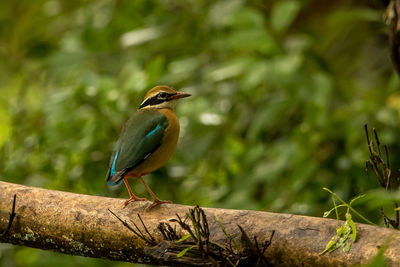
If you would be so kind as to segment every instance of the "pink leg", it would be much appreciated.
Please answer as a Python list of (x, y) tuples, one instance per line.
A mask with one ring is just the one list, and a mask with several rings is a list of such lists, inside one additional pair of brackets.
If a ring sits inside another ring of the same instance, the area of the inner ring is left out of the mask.
[[(137, 177), (143, 184), (148, 192), (149, 192), (153, 199), (153, 203), (147, 208), (150, 209), (151, 209), (156, 206), (163, 203), (172, 203), (171, 201), (167, 200), (162, 200), (158, 199), (156, 195), (154, 194), (150, 188), (145, 182), (141, 176), (137, 176)], [(143, 173), (142, 175), (144, 175)]]
[(130, 175), (125, 175), (123, 179), (126, 186), (128, 190), (130, 197), (129, 199), (124, 202), (124, 206), (129, 205), (127, 204), (131, 202), (132, 201), (147, 201), (147, 199), (145, 198), (141, 198), (137, 197), (133, 194), (128, 182), (126, 178), (129, 177), (135, 177)]

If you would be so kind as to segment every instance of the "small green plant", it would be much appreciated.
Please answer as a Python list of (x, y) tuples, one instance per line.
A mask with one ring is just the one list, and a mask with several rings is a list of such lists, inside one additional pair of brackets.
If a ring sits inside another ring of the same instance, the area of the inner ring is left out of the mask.
[[(335, 250), (341, 246), (345, 252), (349, 251), (352, 243), (356, 242), (357, 238), (357, 233), (356, 226), (352, 218), (351, 212), (357, 215), (363, 220), (369, 224), (377, 225), (370, 221), (354, 209), (351, 205), (357, 200), (365, 196), (366, 195), (361, 195), (354, 198), (348, 203), (341, 199), (337, 194), (333, 192), (329, 189), (324, 187), (323, 189), (331, 194), (332, 200), (334, 207), (328, 211), (324, 213), (323, 217), (328, 217), (335, 210), (336, 218), (339, 222), (340, 218), (338, 210), (340, 208), (346, 208), (345, 218), (345, 222), (341, 226), (336, 229), (337, 235), (331, 238), (323, 251), (318, 255), (321, 255), (327, 252), (331, 252)], [(337, 204), (338, 201), (342, 204)]]
[(188, 234), (179, 239), (176, 243), (180, 243), (186, 240), (191, 237), (197, 242), (193, 245), (186, 248), (176, 255), (178, 258), (182, 257), (189, 251), (194, 248), (199, 248), (203, 249), (204, 242), (206, 246), (206, 251), (208, 251), (209, 231), (206, 216), (203, 210), (197, 206), (193, 209), (189, 209), (189, 212), (186, 213), (186, 218), (189, 218), (193, 227), (193, 231), (190, 226), (180, 219), (180, 218), (177, 214), (178, 220), (174, 220), (179, 223), (182, 228), (188, 232)]
[(226, 237), (228, 238), (230, 246), (232, 246), (233, 244), (233, 246), (235, 250), (235, 251), (239, 252), (240, 251), (240, 247), (239, 246), (231, 234), (227, 232), (227, 231), (217, 216), (216, 215), (216, 219), (221, 229)]
[[(229, 242), (229, 250), (234, 253), (230, 253), (236, 255), (240, 253), (240, 248), (231, 234), (227, 232), (227, 231), (217, 216), (216, 215), (216, 219), (221, 229), (226, 237), (228, 238)], [(234, 267), (237, 266), (237, 263), (233, 263), (231, 259), (227, 255), (226, 259), (230, 265)]]
[[(242, 266), (242, 264), (246, 264), (250, 266), (267, 266), (268, 264), (264, 256), (265, 251), (271, 244), (275, 231), (272, 231), (270, 238), (262, 243), (259, 243), (256, 236), (253, 237), (253, 242), (251, 239), (240, 225), (237, 225), (240, 231), (240, 239), (236, 241), (233, 235), (229, 233), (220, 220), (216, 217), (219, 226), (228, 240), (228, 246), (222, 247), (214, 243), (210, 242), (210, 234), (206, 215), (203, 209), (197, 206), (193, 209), (189, 209), (189, 210), (184, 221), (177, 215), (177, 219), (171, 219), (170, 221), (177, 222), (187, 233), (174, 243), (184, 245), (184, 247), (177, 255), (178, 259), (186, 255), (185, 254), (192, 250), (196, 253), (200, 252), (202, 257), (208, 259), (215, 266)], [(189, 220), (190, 225), (185, 221)]]
[[(183, 229), (188, 232), (188, 234), (179, 239), (176, 243), (182, 243), (191, 237), (195, 242), (195, 243), (185, 248), (177, 254), (178, 258), (182, 257), (189, 251), (195, 248), (199, 249), (203, 258), (208, 258), (211, 263), (216, 266), (220, 266), (215, 258), (215, 255), (211, 255), (211, 250), (210, 248), (211, 244), (209, 240), (210, 235), (209, 228), (206, 215), (203, 209), (196, 205), (195, 208), (189, 210), (186, 214), (186, 219), (183, 221), (177, 213), (177, 219), (172, 219), (170, 220), (178, 223), (181, 227)], [(187, 218), (191, 221), (192, 227), (185, 222)], [(215, 244), (212, 245), (217, 246)]]
[[(178, 259), (179, 258), (185, 255), (186, 253), (187, 252), (192, 249), (196, 247), (198, 247), (197, 243), (196, 245), (193, 245), (184, 249), (180, 252), (177, 255)], [(191, 237), (191, 235), (189, 234), (185, 235), (183, 237), (176, 241), (176, 243), (180, 243)]]

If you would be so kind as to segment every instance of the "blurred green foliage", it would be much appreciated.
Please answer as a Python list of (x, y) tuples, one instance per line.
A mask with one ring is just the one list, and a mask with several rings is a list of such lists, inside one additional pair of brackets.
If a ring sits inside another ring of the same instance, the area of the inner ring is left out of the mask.
[[(346, 201), (379, 186), (374, 176), (366, 174), (363, 167), (369, 155), (362, 127), (366, 123), (378, 129), (382, 142), (389, 146), (392, 166), (400, 167), (399, 117), (400, 107), (399, 79), (390, 62), (387, 38), (387, 27), (382, 22), (383, 5), (378, 1), (265, 1), (223, 0), (219, 1), (91, 0), (82, 1), (40, 0), (2, 1), (0, 15), (0, 178), (5, 181), (79, 193), (128, 198), (125, 187), (109, 188), (104, 181), (109, 157), (123, 124), (137, 108), (146, 90), (158, 84), (166, 84), (193, 94), (191, 98), (179, 103), (177, 110), (181, 123), (181, 139), (176, 152), (168, 165), (145, 178), (160, 198), (184, 204), (243, 209), (253, 209), (320, 216), (330, 207), (329, 196), (321, 187), (329, 187)], [(30, 249), (0, 245), (0, 265), (7, 266), (100, 266), (110, 262), (62, 255)], [(380, 223), (377, 208), (381, 194), (375, 192), (374, 205), (366, 203), (357, 209), (370, 219)], [(147, 196), (142, 184), (131, 180), (135, 192), (140, 196)]]

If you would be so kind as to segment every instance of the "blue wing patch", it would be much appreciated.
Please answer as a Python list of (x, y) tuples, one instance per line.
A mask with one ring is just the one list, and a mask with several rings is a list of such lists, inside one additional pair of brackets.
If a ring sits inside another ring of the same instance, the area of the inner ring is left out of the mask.
[(107, 179), (107, 181), (108, 185), (113, 186), (118, 185), (122, 183), (123, 179), (120, 179), (120, 180), (116, 182), (113, 182), (109, 179), (111, 178), (115, 175), (116, 171), (115, 169), (116, 161), (118, 157), (119, 152), (118, 150), (115, 154), (112, 165), (110, 171), (110, 173)]
[(115, 172), (115, 166), (116, 162), (119, 152), (120, 151), (117, 151), (114, 157), (113, 163), (111, 168), (110, 175), (111, 177), (114, 176)]
[(149, 137), (156, 133), (156, 132), (161, 129), (163, 128), (159, 125), (157, 125), (156, 128), (155, 128), (145, 136), (148, 137)]

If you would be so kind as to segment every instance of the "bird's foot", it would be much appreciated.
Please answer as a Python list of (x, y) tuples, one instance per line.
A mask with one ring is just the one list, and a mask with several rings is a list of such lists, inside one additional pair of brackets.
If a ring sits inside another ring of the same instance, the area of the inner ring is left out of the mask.
[(129, 199), (124, 202), (124, 207), (126, 207), (130, 202), (135, 201), (149, 201), (145, 198), (140, 198), (135, 196), (131, 196)]
[(149, 210), (161, 204), (166, 203), (172, 203), (172, 201), (168, 200), (161, 200), (157, 198), (155, 199), (154, 199), (153, 203), (146, 209)]

